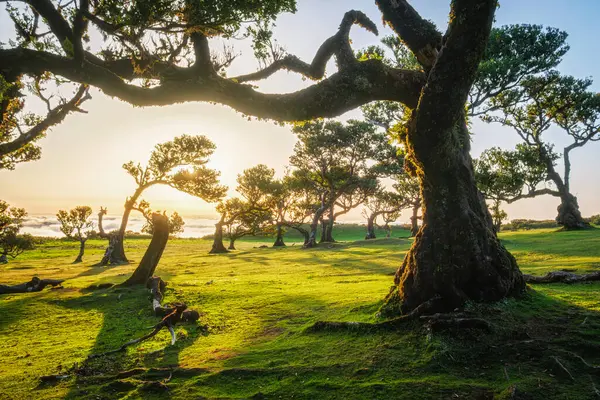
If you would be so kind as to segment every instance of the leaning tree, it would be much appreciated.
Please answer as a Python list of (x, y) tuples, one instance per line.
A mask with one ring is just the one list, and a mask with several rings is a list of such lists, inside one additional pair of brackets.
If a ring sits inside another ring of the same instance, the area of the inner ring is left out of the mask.
[(146, 166), (131, 161), (123, 165), (128, 174), (134, 178), (136, 185), (133, 195), (126, 199), (120, 226), (116, 233), (105, 234), (102, 228), (102, 219), (98, 219), (101, 235), (109, 238), (109, 249), (106, 253), (101, 264), (118, 264), (128, 262), (124, 250), (123, 241), (131, 212), (139, 207), (138, 201), (145, 190), (154, 185), (165, 185), (200, 198), (205, 201), (210, 202), (217, 201), (225, 195), (226, 187), (219, 185), (219, 172), (205, 166), (209, 157), (213, 154), (215, 146), (209, 139), (202, 135), (193, 136), (187, 135), (182, 135), (170, 141), (156, 145)]
[[(589, 79), (579, 79), (569, 76), (563, 76), (554, 70), (542, 76), (531, 77), (522, 81), (519, 86), (493, 98), (491, 103), (500, 113), (486, 116), (484, 120), (498, 123), (513, 128), (520, 138), (523, 145), (533, 149), (544, 166), (549, 180), (557, 187), (551, 194), (560, 198), (561, 202), (558, 208), (557, 223), (567, 230), (583, 229), (590, 226), (581, 215), (576, 197), (571, 193), (570, 180), (571, 166), (570, 155), (573, 150), (594, 141), (600, 141), (600, 95), (588, 90), (593, 81)], [(554, 145), (544, 135), (553, 125), (557, 126), (569, 136), (571, 143), (563, 149), (564, 170), (562, 175), (557, 171), (553, 149)]]
[[(214, 102), (230, 106), (244, 114), (284, 121), (294, 121), (337, 116), (371, 101), (382, 100), (401, 102), (408, 108), (405, 143), (420, 182), (423, 201), (423, 225), (395, 278), (396, 288), (388, 299), (390, 306), (401, 300), (402, 310), (409, 311), (423, 304), (439, 303), (452, 308), (468, 300), (489, 301), (522, 292), (525, 283), (514, 259), (496, 238), (487, 209), (477, 190), (469, 153), (470, 145), (465, 116), (465, 105), (487, 44), (497, 0), (452, 0), (448, 29), (443, 36), (431, 22), (422, 18), (406, 0), (376, 0), (385, 21), (416, 57), (420, 69), (395, 68), (375, 58), (359, 60), (353, 52), (349, 39), (350, 29), (355, 23), (376, 34), (376, 25), (362, 12), (352, 10), (345, 14), (337, 31), (321, 45), (312, 61), (307, 63), (292, 55), (275, 54), (264, 69), (238, 76), (227, 76), (227, 67), (233, 59), (217, 57), (211, 52), (209, 38), (231, 36), (243, 29), (245, 21), (256, 21), (264, 27), (281, 12), (295, 10), (294, 0), (275, 0), (260, 2), (225, 2), (221, 8), (190, 0), (122, 3), (114, 0), (94, 3), (83, 0), (66, 3), (62, 8), (51, 0), (25, 0), (19, 10), (29, 18), (15, 17), (16, 31), (25, 33), (18, 42), (0, 50), (0, 72), (6, 82), (15, 83), (24, 76), (35, 76), (48, 73), (65, 81), (95, 86), (109, 95), (139, 106), (165, 105), (189, 101)], [(267, 78), (283, 68), (320, 81), (293, 93), (262, 93), (247, 83)], [(270, 35), (256, 34), (255, 49), (258, 56), (266, 54), (261, 44)], [(336, 59), (338, 71), (324, 78), (326, 64), (332, 56)], [(93, 47), (87, 41), (92, 26), (102, 33)], [(39, 38), (42, 29), (48, 29), (50, 33)], [(32, 44), (23, 37), (35, 38)]]
[(78, 206), (68, 211), (64, 210), (59, 210), (57, 214), (57, 218), (61, 225), (60, 230), (67, 238), (79, 241), (80, 245), (79, 254), (73, 263), (78, 263), (82, 262), (85, 249), (85, 244), (91, 234), (94, 223), (89, 219), (92, 214), (92, 208), (88, 206)]

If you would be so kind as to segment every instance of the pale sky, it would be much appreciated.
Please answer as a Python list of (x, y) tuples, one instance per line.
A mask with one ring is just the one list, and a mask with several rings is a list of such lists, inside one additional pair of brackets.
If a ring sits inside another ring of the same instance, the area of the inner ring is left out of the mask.
[[(154, 145), (182, 134), (204, 134), (216, 143), (217, 149), (209, 165), (221, 171), (223, 181), (234, 192), (236, 175), (244, 169), (262, 162), (282, 173), (292, 152), (295, 139), (289, 128), (265, 121), (251, 121), (225, 106), (191, 103), (162, 107), (137, 108), (92, 89), (93, 99), (83, 104), (88, 114), (73, 114), (41, 140), (42, 160), (18, 165), (15, 171), (0, 171), (1, 198), (16, 206), (25, 207), (30, 214), (54, 214), (59, 208), (70, 208), (78, 205), (107, 206), (110, 214), (120, 214), (124, 200), (135, 189), (133, 180), (120, 166), (130, 160), (145, 162)], [(560, 67), (561, 72), (579, 77), (591, 77), (597, 80), (593, 90), (600, 88), (600, 45), (597, 26), (600, 15), (600, 2), (596, 0), (577, 0), (568, 2), (560, 0), (502, 0), (496, 15), (496, 25), (531, 23), (556, 27), (569, 32), (568, 44), (572, 47)], [(391, 31), (382, 27), (380, 13), (373, 1), (299, 0), (297, 14), (282, 15), (278, 21), (275, 36), (288, 52), (310, 62), (319, 45), (335, 32), (345, 11), (355, 9), (363, 11), (379, 25), (381, 36)], [(572, 152), (572, 191), (578, 198), (583, 216), (600, 213), (600, 182), (596, 175), (600, 168), (600, 143), (593, 143)], [(155, 209), (177, 210), (181, 215), (215, 217), (213, 206), (164, 186), (149, 189), (144, 196)], [(492, 146), (511, 147), (517, 143), (517, 135), (512, 130), (475, 121), (474, 125), (473, 156)], [(510, 218), (554, 218), (559, 200), (552, 197), (521, 201), (506, 207)], [(450, 0), (412, 0), (413, 4), (424, 18), (433, 20), (441, 31), (445, 31)], [(258, 85), (265, 92), (291, 92), (309, 84), (295, 74), (280, 72)], [(247, 43), (236, 42), (237, 49), (243, 53), (230, 68), (230, 75), (255, 71), (257, 64)], [(353, 27), (351, 35), (354, 49), (378, 43), (378, 38), (359, 27)], [(0, 41), (5, 42), (12, 33), (11, 23), (3, 9), (0, 13)], [(558, 130), (549, 133), (559, 150), (567, 144), (565, 135)], [(343, 115), (341, 119), (361, 117), (357, 110)], [(348, 216), (347, 220), (360, 220), (360, 209)], [(327, 73), (335, 72), (335, 66), (331, 62)], [(408, 220), (408, 212), (400, 220)]]

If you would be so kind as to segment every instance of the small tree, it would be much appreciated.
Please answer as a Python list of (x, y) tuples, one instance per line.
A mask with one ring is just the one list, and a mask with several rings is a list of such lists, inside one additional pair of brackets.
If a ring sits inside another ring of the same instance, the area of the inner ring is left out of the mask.
[(77, 207), (68, 211), (64, 210), (59, 210), (57, 214), (57, 218), (61, 225), (60, 230), (67, 238), (79, 241), (80, 245), (79, 254), (73, 263), (79, 263), (83, 261), (82, 259), (85, 251), (85, 244), (91, 234), (94, 223), (89, 219), (92, 214), (92, 209), (88, 206), (77, 206)]
[(32, 249), (34, 244), (33, 237), (28, 234), (19, 234), (19, 231), (23, 224), (24, 220), (27, 215), (25, 209), (21, 208), (10, 207), (5, 201), (0, 200), (0, 263), (8, 263), (8, 257), (14, 258), (25, 251)]
[(492, 202), (490, 210), (496, 232), (499, 232), (503, 220), (507, 218), (506, 212), (501, 209), (501, 202), (511, 203), (524, 198), (530, 198), (546, 194), (557, 194), (554, 190), (547, 188), (539, 188), (538, 186), (547, 180), (546, 166), (540, 160), (536, 150), (528, 146), (520, 144), (513, 150), (505, 150), (495, 147), (485, 150), (478, 159), (474, 159), (474, 168), (476, 181), (479, 189), (487, 200)]
[[(213, 154), (215, 146), (209, 139), (201, 135), (196, 136), (182, 135), (168, 142), (156, 145), (146, 166), (131, 161), (123, 165), (128, 174), (133, 177), (137, 186), (134, 194), (126, 199), (120, 227), (113, 238), (109, 237), (109, 245), (112, 249), (103, 260), (103, 264), (109, 263), (114, 264), (128, 262), (124, 252), (123, 241), (131, 211), (134, 209), (142, 194), (149, 187), (160, 184), (165, 185), (200, 198), (208, 202), (218, 201), (225, 195), (226, 187), (219, 185), (219, 172), (206, 167), (209, 156)], [(102, 233), (101, 220), (99, 220), (100, 233)]]
[(373, 177), (369, 162), (376, 159), (379, 155), (381, 144), (386, 142), (385, 135), (377, 132), (375, 127), (367, 122), (352, 120), (345, 124), (336, 121), (318, 120), (296, 124), (293, 129), (298, 138), (293, 154), (290, 159), (291, 165), (296, 168), (293, 173), (296, 177), (312, 188), (319, 195), (321, 205), (316, 209), (311, 226), (311, 231), (307, 248), (316, 245), (316, 232), (319, 222), (327, 211), (329, 215), (324, 241), (333, 241), (331, 230), (336, 216), (335, 211), (336, 203), (342, 195), (351, 196), (369, 186), (373, 186)]
[[(144, 217), (146, 221), (141, 230), (144, 234), (145, 233), (152, 235), (154, 234), (154, 228), (152, 215), (156, 212), (150, 208), (150, 204), (145, 200), (140, 200), (138, 204), (134, 205), (133, 209), (140, 212)], [(176, 236), (184, 231), (184, 227), (185, 223), (182, 217), (175, 211), (168, 218), (168, 231), (170, 236)]]
[[(592, 83), (591, 79), (577, 79), (570, 76), (563, 76), (554, 71), (541, 76), (536, 76), (523, 80), (518, 87), (495, 97), (491, 101), (494, 107), (501, 111), (501, 115), (489, 115), (483, 119), (488, 122), (496, 122), (514, 129), (525, 145), (536, 151), (538, 158), (545, 166), (547, 176), (556, 187), (555, 195), (561, 199), (556, 220), (559, 225), (568, 230), (585, 228), (590, 225), (582, 218), (576, 198), (571, 194), (570, 181), (571, 166), (570, 159), (570, 152), (591, 142), (600, 140), (600, 96), (587, 90)], [(544, 133), (553, 125), (559, 126), (572, 140), (563, 150), (564, 171), (562, 177), (556, 169), (553, 145), (544, 138)]]

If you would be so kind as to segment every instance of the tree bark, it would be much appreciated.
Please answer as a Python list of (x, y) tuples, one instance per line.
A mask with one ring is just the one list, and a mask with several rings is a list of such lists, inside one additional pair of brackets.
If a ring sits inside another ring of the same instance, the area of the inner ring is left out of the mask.
[(121, 264), (128, 263), (127, 259), (124, 260), (122, 256), (124, 256), (124, 250), (121, 251), (122, 255), (115, 251), (116, 248), (123, 248), (123, 238), (117, 233), (106, 233), (103, 228), (103, 217), (106, 213), (106, 209), (102, 209), (98, 215), (98, 225), (100, 237), (107, 239), (109, 242), (102, 259), (98, 265), (105, 266), (110, 264), (113, 265), (117, 265)]
[(330, 213), (330, 217), (326, 221), (325, 229), (323, 237), (322, 242), (327, 243), (334, 243), (335, 241), (332, 234), (335, 221), (335, 217), (333, 213), (333, 208), (332, 206)]
[(365, 240), (375, 239), (376, 238), (375, 227), (375, 221), (377, 217), (380, 213), (375, 212), (370, 215), (367, 220), (367, 233), (365, 237)]
[(418, 214), (419, 210), (421, 207), (421, 201), (419, 198), (413, 205), (412, 211), (412, 215), (410, 219), (411, 221), (411, 237), (415, 237), (417, 234), (419, 230), (418, 219)]
[(74, 262), (75, 263), (80, 263), (83, 261), (83, 257), (85, 249), (85, 244), (87, 239), (83, 239), (81, 240), (80, 241), (80, 248), (79, 253), (77, 257)]
[(305, 243), (303, 247), (308, 248), (316, 247), (317, 243), (316, 238), (319, 222), (323, 218), (321, 218), (326, 208), (322, 200), (320, 207), (316, 210), (310, 225), (310, 231), (308, 239)]
[(155, 270), (159, 262), (165, 248), (169, 237), (169, 226), (168, 217), (159, 213), (152, 213), (153, 229), (153, 236), (148, 248), (139, 265), (130, 278), (126, 280), (123, 284), (125, 286), (140, 284), (146, 284), (149, 278), (153, 276)]
[(225, 247), (223, 243), (223, 229), (224, 221), (221, 219), (215, 226), (215, 233), (213, 239), (213, 244), (209, 254), (227, 253), (229, 251)]
[(41, 291), (47, 286), (56, 286), (61, 284), (65, 281), (61, 279), (41, 279), (37, 277), (33, 277), (30, 282), (14, 285), (0, 285), (0, 294), (22, 293), (37, 292)]
[(237, 238), (233, 237), (231, 237), (229, 241), (228, 251), (229, 250), (236, 250), (235, 246), (235, 242)]
[(282, 247), (286, 246), (284, 242), (283, 235), (282, 223), (278, 223), (276, 227), (276, 239), (273, 245), (273, 247)]
[(578, 230), (590, 228), (590, 224), (584, 220), (581, 214), (576, 197), (566, 191), (566, 193), (562, 192), (560, 197), (561, 199), (561, 203), (557, 208), (558, 214), (556, 218), (557, 223), (562, 226), (563, 230)]
[(487, 42), (497, 1), (454, 0), (452, 4), (452, 17), (441, 51), (436, 56), (421, 95), (418, 107), (411, 113), (406, 135), (407, 157), (414, 165), (420, 184), (423, 206), (423, 224), (394, 279), (395, 286), (388, 296), (382, 312), (388, 314), (402, 312), (406, 313), (425, 305), (433, 312), (449, 311), (462, 306), (468, 301), (496, 301), (508, 296), (521, 294), (525, 288), (525, 282), (514, 258), (504, 247), (496, 236), (488, 209), (476, 185), (470, 153), (470, 138), (466, 123), (464, 106)]

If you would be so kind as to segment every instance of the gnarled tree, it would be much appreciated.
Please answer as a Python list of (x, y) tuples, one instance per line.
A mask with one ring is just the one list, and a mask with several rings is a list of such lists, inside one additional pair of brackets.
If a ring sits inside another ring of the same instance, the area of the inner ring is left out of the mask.
[(61, 225), (60, 230), (67, 238), (79, 241), (80, 245), (79, 254), (73, 263), (78, 263), (82, 262), (85, 249), (85, 244), (93, 228), (93, 221), (89, 220), (93, 210), (88, 206), (77, 206), (77, 207), (68, 211), (64, 210), (59, 210), (57, 214), (57, 218)]
[[(529, 146), (518, 144), (514, 150), (505, 150), (495, 147), (485, 150), (478, 159), (474, 160), (475, 175), (478, 187), (486, 199), (492, 202), (490, 209), (496, 232), (500, 231), (502, 221), (507, 218), (506, 212), (500, 208), (502, 202), (511, 203), (524, 198), (531, 198), (547, 194), (558, 196), (558, 191), (547, 187), (539, 188), (539, 185), (548, 179), (545, 164), (539, 159), (538, 152)], [(552, 154), (552, 158), (557, 158), (557, 155)]]
[[(406, 0), (376, 0), (385, 20), (415, 56), (421, 69), (396, 68), (376, 59), (358, 60), (352, 49), (348, 37), (351, 26), (357, 24), (376, 34), (376, 25), (360, 11), (350, 11), (345, 14), (338, 30), (321, 45), (312, 61), (307, 63), (291, 55), (280, 56), (263, 69), (240, 76), (227, 76), (226, 66), (230, 60), (221, 63), (211, 56), (208, 37), (229, 35), (239, 30), (243, 21), (253, 20), (268, 24), (279, 12), (294, 10), (294, 0), (256, 2), (228, 2), (218, 9), (190, 1), (174, 2), (153, 2), (150, 8), (146, 2), (123, 3), (115, 1), (92, 3), (83, 0), (69, 3), (60, 10), (52, 0), (26, 0), (26, 13), (38, 12), (50, 31), (52, 45), (37, 50), (31, 45), (0, 49), (0, 71), (4, 77), (41, 74), (47, 71), (71, 81), (95, 86), (107, 94), (139, 106), (163, 105), (189, 101), (210, 101), (228, 105), (246, 114), (283, 121), (294, 121), (337, 116), (371, 101), (384, 100), (402, 102), (410, 111), (405, 144), (420, 182), (423, 201), (423, 225), (395, 280), (397, 288), (389, 300), (400, 299), (405, 312), (440, 298), (450, 308), (469, 300), (496, 300), (521, 291), (525, 285), (514, 260), (494, 235), (490, 216), (476, 188), (469, 152), (469, 140), (465, 122), (464, 107), (488, 40), (497, 0), (452, 0), (450, 24), (443, 36), (433, 24), (422, 18)], [(246, 83), (267, 78), (283, 68), (320, 81), (304, 89), (291, 93), (261, 93)], [(84, 45), (89, 24), (105, 34), (106, 40), (94, 51)], [(331, 57), (336, 58), (338, 71), (324, 78), (325, 66)]]
[[(124, 249), (123, 242), (130, 214), (136, 207), (140, 197), (146, 189), (154, 185), (165, 185), (200, 198), (205, 201), (210, 202), (217, 201), (225, 195), (226, 188), (218, 183), (219, 172), (205, 166), (210, 155), (214, 152), (215, 146), (209, 139), (201, 135), (196, 136), (182, 135), (170, 141), (156, 145), (146, 166), (129, 162), (123, 165), (128, 174), (133, 177), (137, 186), (134, 194), (126, 199), (123, 214), (118, 232), (109, 237), (109, 248), (113, 247), (104, 258), (103, 263), (119, 264), (128, 262)], [(100, 234), (104, 236), (101, 224), (103, 220), (99, 219)]]
[[(582, 229), (590, 226), (581, 216), (576, 197), (572, 195), (570, 185), (571, 164), (570, 159), (571, 151), (594, 141), (600, 141), (600, 96), (588, 90), (593, 81), (586, 79), (577, 79), (570, 76), (563, 76), (554, 71), (541, 76), (531, 77), (522, 81), (518, 87), (493, 98), (491, 103), (500, 111), (501, 115), (489, 115), (483, 119), (489, 122), (497, 122), (514, 129), (525, 145), (536, 151), (539, 159), (543, 164), (548, 178), (556, 187), (556, 194), (561, 198), (561, 203), (558, 207), (557, 223), (567, 230)], [(544, 138), (544, 133), (553, 125), (560, 127), (573, 141), (563, 149), (564, 171), (562, 177), (556, 169), (553, 145)]]

